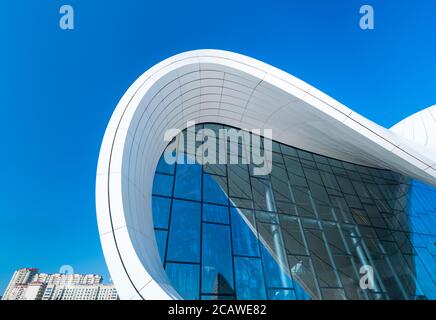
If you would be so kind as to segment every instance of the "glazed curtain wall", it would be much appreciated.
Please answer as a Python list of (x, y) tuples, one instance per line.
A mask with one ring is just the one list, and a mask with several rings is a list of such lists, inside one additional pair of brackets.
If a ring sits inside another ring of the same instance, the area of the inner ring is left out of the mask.
[[(436, 193), (434, 189), (390, 171), (359, 166), (299, 150), (273, 141), (272, 174), (265, 176), (253, 176), (251, 165), (236, 164), (218, 165), (181, 164), (169, 165), (162, 158), (156, 171), (153, 188), (153, 215), (156, 239), (163, 265), (173, 285), (184, 299), (436, 299)], [(360, 286), (360, 268), (364, 265), (373, 267), (375, 277), (374, 288), (363, 290)], [(177, 154), (178, 159), (190, 157), (196, 152), (185, 146), (186, 153)], [(223, 126), (205, 123), (204, 127), (217, 131)], [(195, 129), (200, 130), (204, 125), (197, 125)]]

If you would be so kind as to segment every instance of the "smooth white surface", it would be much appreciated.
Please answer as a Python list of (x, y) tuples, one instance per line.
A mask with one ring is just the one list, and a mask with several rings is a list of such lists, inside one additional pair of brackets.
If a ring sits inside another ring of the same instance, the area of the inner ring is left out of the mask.
[(390, 130), (410, 141), (413, 141), (415, 144), (423, 147), (424, 152), (432, 154), (434, 159), (436, 156), (436, 105), (433, 105), (403, 120), (391, 128)]
[(122, 299), (177, 299), (181, 298), (171, 285), (161, 264), (155, 239), (152, 220), (151, 193), (155, 169), (166, 144), (163, 138), (165, 130), (172, 128), (184, 129), (187, 121), (206, 122), (216, 122), (231, 126), (248, 129), (273, 129), (273, 140), (306, 150), (343, 160), (370, 166), (390, 169), (421, 180), (436, 185), (436, 171), (432, 167), (436, 162), (436, 157), (415, 143), (362, 117), (338, 102), (298, 79), (280, 70), (251, 58), (230, 52), (215, 50), (199, 50), (182, 53), (165, 60), (144, 73), (127, 91), (114, 111), (103, 140), (98, 163), (96, 190), (97, 216), (104, 254), (113, 280)]

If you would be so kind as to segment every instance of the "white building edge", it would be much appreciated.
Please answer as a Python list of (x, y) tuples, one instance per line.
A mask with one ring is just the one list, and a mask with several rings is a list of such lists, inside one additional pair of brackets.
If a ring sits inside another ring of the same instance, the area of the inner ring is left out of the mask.
[(239, 128), (273, 129), (273, 137), (276, 141), (306, 150), (342, 160), (374, 167), (390, 169), (436, 186), (436, 107), (429, 108), (405, 120), (390, 130), (384, 128), (365, 118), (304, 82), (278, 69), (259, 61), (242, 55), (220, 50), (197, 50), (176, 55), (154, 66), (137, 79), (121, 99), (112, 116), (105, 133), (99, 158), (96, 182), (96, 199), (99, 230), (106, 262), (121, 299), (181, 299), (179, 295), (171, 285), (161, 263), (154, 234), (152, 216), (152, 187), (155, 170), (159, 159), (167, 144), (163, 138), (165, 130), (172, 128), (184, 129), (188, 120), (198, 123), (215, 122)]

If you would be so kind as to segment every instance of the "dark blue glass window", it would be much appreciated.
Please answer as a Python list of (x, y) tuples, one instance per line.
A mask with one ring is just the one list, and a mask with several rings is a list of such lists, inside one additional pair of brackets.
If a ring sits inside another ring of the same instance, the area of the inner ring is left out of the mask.
[(304, 291), (304, 290), (298, 282), (296, 280), (294, 289), (295, 291), (295, 295), (297, 300), (311, 300), (311, 298), (309, 294)]
[(236, 257), (234, 258), (235, 270), (235, 274), (237, 297), (242, 300), (247, 300), (266, 299), (265, 285), (264, 280), (262, 269), (261, 260), (258, 258)]
[[(153, 219), (159, 253), (173, 286), (186, 299), (295, 299), (299, 300), (320, 299), (436, 299), (436, 218), (436, 189), (387, 170), (375, 169), (348, 163), (277, 144), (274, 149), (272, 174), (260, 177), (252, 175), (252, 165), (213, 165), (185, 164), (167, 165), (162, 158), (157, 166), (153, 190)], [(363, 292), (359, 286), (359, 266), (373, 261), (377, 279), (378, 292)], [(186, 153), (180, 153), (177, 157), (186, 161)]]
[(216, 294), (220, 295), (225, 294), (234, 294), (232, 258), (230, 235), (230, 228), (226, 226), (211, 224), (207, 223), (203, 223), (202, 231), (203, 239), (202, 243), (203, 247), (202, 252), (202, 293), (209, 294)]
[(173, 200), (172, 212), (171, 216), (170, 231), (167, 260), (182, 262), (200, 262), (200, 238), (201, 216), (201, 208), (199, 203), (189, 201), (177, 200)]
[(155, 174), (153, 184), (153, 195), (158, 195), (171, 197), (172, 195), (173, 181), (173, 176), (169, 175), (161, 174)]
[(176, 178), (174, 192), (174, 197), (178, 198), (201, 201), (201, 177), (202, 169), (200, 165), (194, 164), (177, 164), (176, 173)]
[(169, 174), (171, 175), (174, 174), (175, 164), (168, 164), (165, 160), (164, 155), (162, 155), (157, 166), (156, 172), (160, 173)]
[(233, 207), (230, 209), (231, 213), (233, 242), (233, 250), (235, 255), (254, 256), (259, 256), (259, 247), (257, 237), (255, 233), (249, 223), (244, 219), (253, 219), (253, 212), (250, 210), (239, 210)]
[(288, 289), (268, 289), (268, 299), (273, 300), (295, 300), (296, 298), (294, 290)]
[(280, 257), (274, 258), (265, 246), (262, 246), (262, 254), (264, 270), (266, 281), (267, 287), (282, 288), (293, 288), (293, 283), (288, 270), (287, 266), (286, 257), (281, 258), (285, 260), (280, 262)]
[[(203, 201), (208, 202), (225, 205), (229, 204), (228, 203), (228, 199), (226, 193), (227, 192), (226, 187), (223, 191), (222, 185), (226, 185), (226, 178), (224, 177), (211, 175), (209, 174), (203, 174)], [(220, 183), (217, 181), (221, 180)]]
[(226, 206), (207, 204), (203, 204), (203, 221), (210, 222), (225, 224), (229, 224), (229, 208)]
[(191, 300), (199, 300), (199, 276), (200, 274), (198, 265), (187, 264), (167, 263), (166, 268), (166, 272), (172, 284), (177, 291), (184, 299)]
[(169, 198), (161, 197), (157, 196), (153, 196), (152, 208), (153, 212), (153, 220), (154, 226), (155, 228), (168, 229), (169, 216), (170, 212), (171, 204), (171, 199)]
[(202, 295), (201, 299), (204, 300), (235, 300), (235, 297), (230, 295)]

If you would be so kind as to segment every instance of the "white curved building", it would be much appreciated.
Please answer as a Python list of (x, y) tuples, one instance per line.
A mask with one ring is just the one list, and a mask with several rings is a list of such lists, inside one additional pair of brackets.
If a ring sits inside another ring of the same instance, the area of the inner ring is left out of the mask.
[(434, 105), (415, 114), (405, 119), (394, 126), (390, 130), (407, 139), (412, 141), (420, 146), (425, 147), (424, 152), (432, 154), (432, 157), (436, 157), (436, 105)]
[[(249, 298), (374, 299), (385, 298), (398, 299), (435, 298), (436, 279), (418, 274), (422, 266), (435, 271), (435, 252), (431, 244), (436, 242), (434, 230), (415, 230), (414, 217), (429, 216), (429, 224), (435, 223), (436, 206), (432, 186), (436, 186), (435, 107), (429, 108), (401, 122), (390, 130), (379, 126), (295, 77), (264, 63), (242, 55), (220, 50), (199, 50), (182, 53), (165, 60), (148, 70), (129, 88), (116, 107), (105, 133), (99, 158), (96, 182), (96, 199), (99, 230), (105, 258), (121, 299), (166, 299)], [(269, 177), (273, 204), (263, 208), (255, 189), (256, 178), (247, 178), (254, 191), (246, 197), (250, 208), (243, 208), (235, 203), (243, 198), (231, 194), (231, 169), (226, 167), (224, 175), (210, 175), (203, 167), (199, 199), (193, 199), (177, 193), (177, 171), (164, 174), (157, 167), (168, 142), (163, 139), (166, 131), (173, 128), (184, 130), (190, 120), (200, 124), (219, 124), (228, 127), (247, 129), (272, 129), (277, 167)], [(200, 241), (188, 262), (174, 253), (170, 227), (176, 224), (176, 205), (188, 200), (202, 208), (196, 216), (200, 230), (187, 232), (187, 238), (195, 234)], [(231, 222), (213, 225), (205, 219), (205, 175), (217, 184), (227, 196)], [(220, 231), (230, 235), (229, 268), (207, 262), (206, 228), (221, 226)], [(261, 248), (244, 260), (244, 254), (237, 255), (238, 232), (231, 211), (233, 207), (241, 217), (249, 209), (254, 219), (243, 218)], [(426, 183), (422, 188), (431, 193), (430, 204), (418, 212), (410, 202), (413, 184), (410, 179)], [(277, 215), (280, 237), (270, 241), (261, 231), (260, 211)], [(288, 229), (281, 221), (289, 216), (299, 227), (305, 248), (301, 253), (293, 252), (292, 239), (287, 242)], [(166, 227), (158, 228), (151, 203), (164, 198), (170, 203), (170, 217)], [(368, 264), (376, 268), (376, 286), (369, 290), (358, 288), (359, 266)], [(259, 273), (263, 288), (256, 296), (246, 296), (247, 275), (242, 267)], [(364, 239), (368, 229), (387, 247), (375, 255), (367, 239), (364, 245), (357, 245), (356, 239)], [(165, 195), (154, 191), (155, 173), (170, 178), (173, 191)], [(339, 254), (327, 235), (330, 225), (338, 230), (344, 245), (344, 254)], [(395, 268), (396, 250), (410, 270), (405, 274), (400, 270), (387, 277), (382, 274), (384, 268)], [(290, 187), (282, 194), (275, 188), (275, 173), (282, 168), (288, 177), (282, 181)], [(302, 177), (290, 167), (296, 160), (305, 182), (301, 185), (291, 177)], [(282, 281), (276, 285), (272, 273), (265, 269), (268, 264), (281, 275)], [(315, 179), (319, 175), (324, 193), (317, 199)], [(337, 191), (324, 180), (329, 173), (336, 177)], [(167, 236), (163, 250), (156, 239), (157, 231)], [(219, 285), (210, 286), (209, 272), (224, 268), (213, 276)], [(408, 250), (402, 248), (396, 236), (409, 239)], [(333, 204), (343, 200), (347, 208), (340, 216), (353, 219), (339, 218), (340, 205)], [(339, 262), (344, 255), (350, 264), (341, 269)], [(347, 240), (343, 233), (351, 226), (356, 227)], [(300, 190), (308, 201), (296, 199), (295, 192)], [(387, 230), (392, 231), (391, 238), (384, 238), (379, 234)], [(416, 234), (427, 246), (414, 244)], [(321, 208), (327, 208), (333, 217), (323, 216)], [(282, 207), (296, 207), (295, 211), (280, 212)], [(406, 223), (391, 226), (392, 219)], [(187, 287), (195, 287), (198, 292), (187, 292)], [(346, 185), (351, 185), (354, 191), (348, 193)], [(314, 244), (320, 236), (324, 244)], [(284, 243), (283, 248), (277, 247), (277, 241)], [(227, 289), (217, 289), (223, 282)], [(317, 228), (305, 227), (314, 222)], [(411, 258), (412, 247), (417, 253)], [(190, 283), (183, 283), (181, 279), (189, 279)], [(400, 196), (393, 200), (392, 193)], [(183, 270), (182, 264), (191, 266)], [(310, 210), (306, 216), (302, 210)], [(392, 244), (396, 249), (387, 249)]]

